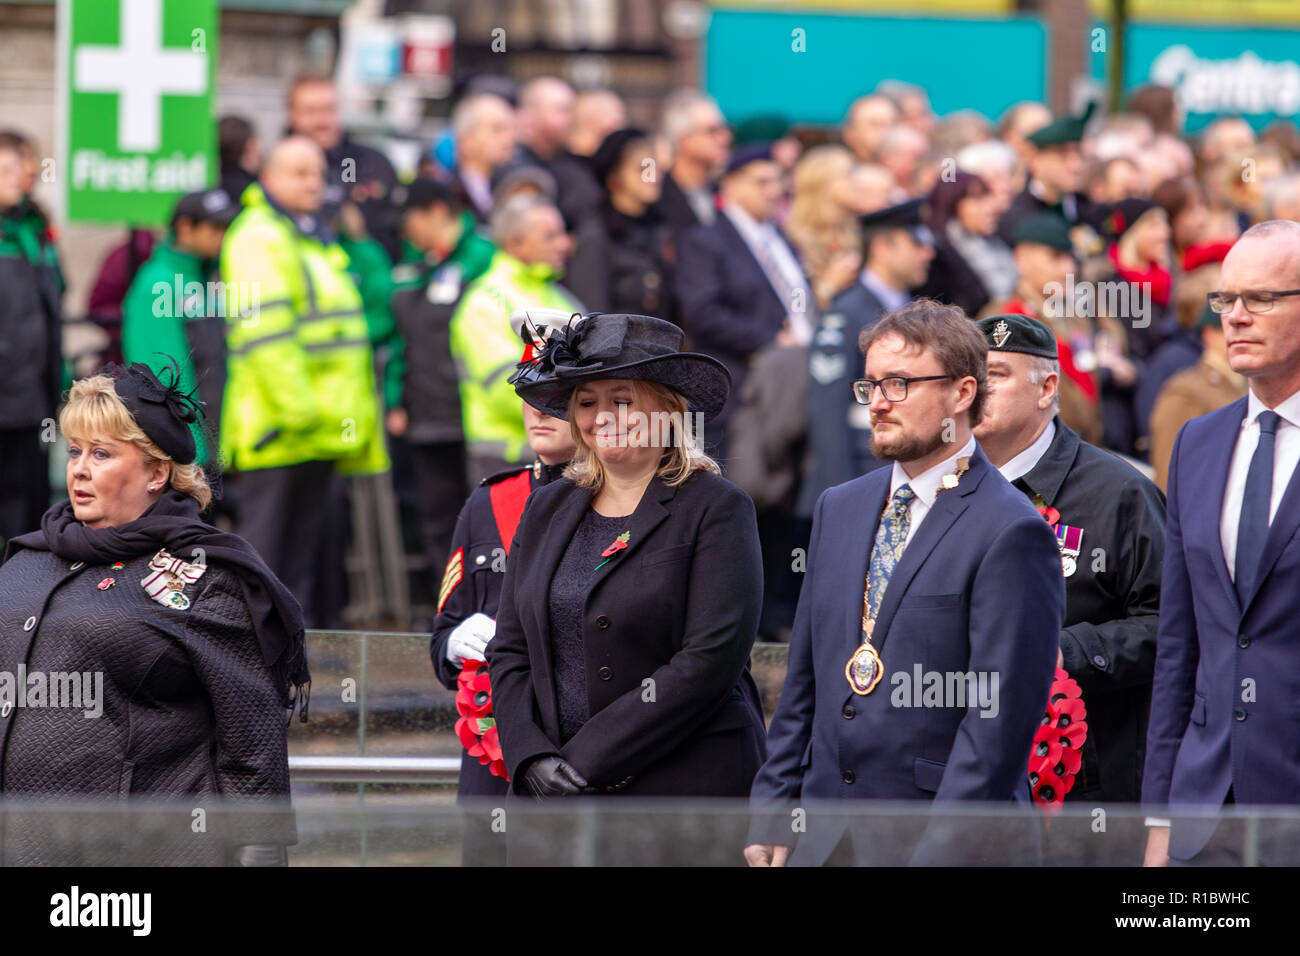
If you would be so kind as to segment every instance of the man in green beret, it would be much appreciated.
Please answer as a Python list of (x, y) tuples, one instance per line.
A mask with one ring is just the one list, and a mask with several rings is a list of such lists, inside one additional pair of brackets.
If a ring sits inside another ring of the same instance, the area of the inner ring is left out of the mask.
[[(1056, 534), (1066, 586), (1067, 612), (1057, 661), (1082, 688), (1089, 733), (1083, 745), (1082, 766), (1065, 801), (1083, 806), (1139, 800), (1153, 671), (1164, 542), (1164, 497), (1155, 484), (1126, 462), (1086, 442), (1060, 420), (1057, 390), (1062, 376), (1055, 337), (1040, 321), (1019, 314), (989, 316), (976, 323), (987, 339), (988, 397), (983, 418), (973, 432), (991, 463), (1037, 507)], [(1080, 840), (1090, 836), (1089, 820), (1063, 820), (1049, 832), (1048, 858), (1058, 863), (1079, 862)]]
[[(1029, 176), (1024, 190), (1016, 197), (999, 222), (998, 233), (1008, 244), (1013, 244), (1016, 227), (1026, 218), (1036, 213), (1054, 212), (1062, 217), (1070, 228), (1078, 253), (1092, 254), (1100, 251), (1097, 240), (1103, 210), (1097, 207), (1082, 193), (1084, 172), (1080, 143), (1095, 104), (1090, 103), (1082, 115), (1061, 117), (1027, 135)], [(1077, 226), (1089, 227), (1075, 231)]]

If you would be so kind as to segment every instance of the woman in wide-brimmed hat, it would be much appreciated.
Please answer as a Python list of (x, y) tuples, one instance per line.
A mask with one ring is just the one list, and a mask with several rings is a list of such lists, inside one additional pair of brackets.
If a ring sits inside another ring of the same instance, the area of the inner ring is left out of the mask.
[(717, 465), (700, 450), (698, 421), (716, 415), (726, 400), (730, 377), (721, 362), (681, 350), (682, 330), (658, 317), (593, 313), (554, 331), (512, 378), (522, 399), (544, 413), (568, 420), (577, 449), (564, 478), (534, 492), (511, 548), (495, 636), (487, 651), (500, 739), (514, 792), (542, 796), (619, 793), (642, 796), (746, 796), (765, 750), (761, 706), (747, 665), (760, 613), (762, 574), (754, 507), (745, 493), (721, 476)]
[[(88, 800), (112, 809), (121, 801), (179, 799), (184, 819), (162, 835), (143, 833), (156, 808), (134, 814), (88, 847), (4, 820), (3, 863), (283, 864), (297, 833), (288, 807), (287, 712), (300, 703), (305, 717), (307, 673), (300, 606), (246, 542), (199, 520), (211, 497), (191, 431), (198, 405), (138, 362), (114, 376), (101, 375), (76, 382), (58, 420), (69, 447), (66, 499), (45, 512), (40, 530), (9, 540), (0, 572), (0, 797), (25, 804)], [(206, 810), (203, 827), (190, 827), (193, 811)], [(26, 683), (3, 679), (26, 673)]]

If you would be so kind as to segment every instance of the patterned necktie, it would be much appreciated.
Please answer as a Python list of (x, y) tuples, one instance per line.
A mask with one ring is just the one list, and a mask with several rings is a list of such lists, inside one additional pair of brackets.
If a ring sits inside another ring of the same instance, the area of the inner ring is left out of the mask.
[(1276, 412), (1265, 410), (1258, 415), (1259, 439), (1248, 469), (1238, 525), (1234, 581), (1238, 595), (1243, 603), (1249, 598), (1257, 575), (1268, 530), (1273, 478), (1275, 436), (1280, 417)]
[[(897, 488), (884, 514), (876, 534), (870, 561), (864, 598), (864, 621), (874, 621), (879, 610), (888, 583), (903, 553), (910, 527), (910, 503), (917, 496), (907, 483)], [(864, 630), (870, 630), (864, 623)]]

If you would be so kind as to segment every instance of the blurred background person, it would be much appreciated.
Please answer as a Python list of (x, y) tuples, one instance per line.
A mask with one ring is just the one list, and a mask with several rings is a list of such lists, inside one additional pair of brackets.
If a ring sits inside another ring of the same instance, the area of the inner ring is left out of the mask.
[(927, 136), (911, 126), (900, 123), (890, 128), (881, 139), (878, 149), (879, 163), (889, 170), (894, 179), (894, 202), (900, 202), (919, 194), (917, 176), (929, 148)]
[(55, 251), (39, 232), (39, 221), (24, 202), (26, 181), (20, 145), (11, 138), (0, 139), (0, 382), (0, 499), (0, 538), (6, 540), (37, 528), (52, 496), (47, 455), (53, 439), (43, 440), (42, 430), (56, 413), (63, 372), (61, 344), (63, 317)]
[(672, 150), (672, 166), (662, 183), (660, 214), (672, 227), (676, 237), (680, 240), (682, 232), (696, 225), (709, 225), (715, 221), (717, 212), (715, 197), (718, 177), (726, 166), (732, 143), (732, 134), (714, 99), (699, 90), (683, 90), (672, 94), (665, 100), (662, 117), (662, 132)]
[[(773, 220), (782, 194), (780, 169), (765, 146), (755, 145), (736, 150), (726, 168), (721, 185), (721, 213), (711, 225), (699, 225), (687, 231), (679, 241), (675, 287), (684, 323), (695, 349), (722, 362), (731, 375), (733, 396), (743, 388), (749, 359), (772, 342), (808, 344), (816, 311), (813, 296), (793, 248)], [(706, 452), (726, 463), (726, 426), (735, 403), (730, 402), (705, 428)]]
[(325, 154), (326, 186), (319, 214), (333, 229), (338, 229), (343, 204), (350, 203), (360, 210), (367, 233), (381, 245), (391, 261), (399, 258), (400, 246), (396, 216), (390, 194), (397, 183), (396, 171), (383, 152), (353, 140), (343, 129), (337, 93), (333, 81), (327, 76), (309, 73), (300, 75), (291, 84), (288, 92), (287, 125), (290, 133), (303, 136), (317, 143)]
[(1029, 175), (1024, 188), (1001, 218), (998, 229), (999, 235), (1010, 244), (1014, 244), (1015, 227), (1025, 218), (1036, 213), (1054, 212), (1062, 217), (1071, 228), (1081, 223), (1099, 229), (1098, 212), (1082, 193), (1083, 160), (1079, 145), (1094, 107), (1091, 103), (1081, 116), (1064, 116), (1025, 134), (1023, 148)]
[(1145, 192), (1141, 171), (1136, 163), (1125, 156), (1116, 156), (1107, 160), (1094, 162), (1086, 169), (1085, 186), (1089, 200), (1096, 205), (1110, 205), (1126, 199), (1141, 196)]
[(959, 150), (955, 157), (957, 169), (980, 177), (993, 195), (995, 211), (1000, 220), (1021, 188), (1017, 181), (1017, 159), (1015, 150), (999, 139), (990, 139), (970, 144)]
[(244, 303), (228, 300), (223, 292), (215, 293), (209, 282), (216, 278), (224, 234), (241, 209), (222, 188), (187, 194), (174, 207), (167, 236), (156, 245), (150, 257), (136, 275), (123, 301), (123, 352), (126, 363), (141, 363), (161, 376), (173, 356), (178, 366), (180, 391), (203, 402), (207, 430), (196, 423), (193, 429), (197, 464), (219, 474), (216, 450), (210, 443), (216, 437), (226, 382), (226, 325), (228, 309), (239, 309)]
[(1008, 108), (1001, 117), (996, 128), (997, 137), (1013, 150), (1017, 158), (1016, 189), (1017, 194), (1025, 187), (1028, 175), (1029, 159), (1035, 151), (1034, 145), (1027, 140), (1028, 135), (1045, 127), (1052, 122), (1051, 111), (1044, 104), (1034, 101), (1023, 101)]
[(257, 179), (262, 163), (262, 153), (260, 141), (251, 123), (242, 116), (228, 115), (219, 119), (217, 132), (220, 167), (220, 186), (237, 204), (244, 190)]
[(655, 140), (641, 128), (623, 128), (608, 135), (591, 159), (591, 167), (602, 188), (602, 199), (578, 229), (576, 246), (568, 265), (569, 287), (588, 311), (652, 315), (676, 322), (670, 262), (673, 254), (671, 226), (660, 217), (661, 180), (658, 172), (666, 158), (660, 154)]
[(518, 413), (517, 397), (506, 378), (519, 359), (519, 332), (511, 323), (511, 314), (528, 309), (560, 310), (567, 313), (584, 311), (579, 300), (559, 284), (571, 246), (559, 209), (543, 199), (518, 196), (493, 212), (491, 234), (496, 250), (485, 272), (467, 287), (451, 318), (450, 346), (457, 369), (468, 468), (467, 481), (472, 487), (485, 477), (522, 462), (527, 452), (527, 436)]
[(493, 93), (478, 92), (468, 94), (457, 105), (452, 113), (451, 126), (455, 143), (455, 166), (451, 178), (452, 188), (458, 203), (473, 210), (479, 223), (486, 223), (492, 211), (491, 177), (494, 171), (510, 161), (516, 147), (516, 125), (514, 109), (504, 98)]
[(1005, 299), (1014, 291), (1017, 278), (1015, 261), (1010, 249), (997, 234), (997, 198), (979, 176), (957, 171), (950, 180), (937, 182), (929, 196), (929, 226), (934, 236), (934, 257), (926, 280), (917, 294), (960, 307), (970, 317), (975, 318), (990, 301)]
[(879, 93), (874, 93), (859, 98), (851, 104), (842, 123), (841, 136), (843, 142), (861, 163), (875, 163), (880, 161), (880, 149), (887, 132), (898, 122), (899, 114), (898, 108), (889, 97)]
[(1166, 491), (1171, 457), (1177, 435), (1186, 422), (1221, 408), (1245, 396), (1248, 384), (1245, 376), (1233, 370), (1230, 365), (1220, 316), (1204, 304), (1197, 325), (1202, 344), (1201, 355), (1195, 364), (1171, 376), (1160, 390), (1149, 417), (1150, 457), (1159, 487)]
[(558, 205), (570, 234), (591, 214), (600, 200), (601, 188), (590, 168), (590, 158), (609, 133), (627, 126), (626, 108), (621, 98), (610, 89), (597, 88), (581, 90), (576, 93), (572, 107), (570, 130), (566, 147), (550, 161), (550, 169), (557, 183)]
[(1145, 316), (1133, 315), (1115, 317), (1130, 322), (1129, 348), (1132, 355), (1139, 360), (1147, 360), (1171, 332), (1172, 283), (1171, 260), (1171, 232), (1167, 215), (1162, 207), (1150, 200), (1132, 197), (1114, 205), (1107, 219), (1111, 240), (1107, 247), (1107, 255), (1117, 276), (1131, 286), (1129, 303), (1150, 301), (1151, 313)]
[(450, 550), (457, 512), (466, 495), (466, 456), (458, 378), (450, 341), (451, 320), (467, 288), (487, 270), (496, 251), (490, 240), (476, 230), (474, 213), (457, 203), (447, 185), (431, 179), (417, 179), (407, 187), (402, 210), (404, 240), (416, 251), (416, 259), (395, 270), (391, 306), (403, 345), (398, 360), (399, 399), (386, 414), (387, 431), (394, 436), (394, 469), (398, 468), (397, 448), (403, 448), (410, 462), (414, 509), (420, 521), (420, 538), (431, 569), (443, 568)]
[(863, 169), (847, 148), (837, 144), (827, 144), (810, 149), (800, 160), (794, 171), (792, 201), (785, 228), (798, 253), (812, 287), (818, 308), (826, 309), (833, 298), (853, 281), (860, 267), (861, 249), (858, 216), (874, 210), (872, 204), (879, 197), (870, 193), (870, 181), (854, 174)]
[(519, 161), (543, 167), (550, 171), (550, 164), (566, 147), (571, 133), (575, 95), (568, 83), (551, 75), (531, 79), (520, 88), (516, 118), (517, 122)]
[(240, 498), (236, 528), (299, 599), (311, 626), (340, 627), (341, 597), (324, 579), (342, 573), (347, 511), (342, 475), (381, 472), (388, 467), (370, 338), (361, 295), (347, 269), (347, 257), (320, 218), (326, 178), (324, 152), (314, 140), (292, 135), (270, 150), (259, 182), (243, 193), (243, 210), (227, 232), (221, 254), (221, 277), (226, 284), (258, 292), (253, 315), (227, 314), (228, 378), (220, 426), (222, 459), (239, 474)]

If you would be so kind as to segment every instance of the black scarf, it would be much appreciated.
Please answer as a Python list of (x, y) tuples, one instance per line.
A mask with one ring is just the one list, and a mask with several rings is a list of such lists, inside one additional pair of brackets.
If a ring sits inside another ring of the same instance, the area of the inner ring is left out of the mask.
[(64, 559), (103, 563), (154, 553), (161, 548), (180, 558), (201, 547), (207, 559), (221, 562), (239, 577), (265, 662), (272, 672), (282, 704), (292, 711), (297, 706), (302, 722), (306, 722), (311, 679), (305, 655), (303, 616), (300, 604), (244, 539), (200, 521), (197, 500), (170, 487), (139, 518), (118, 526), (91, 530), (76, 519), (69, 499), (51, 507), (42, 517), (42, 530), (11, 539), (6, 547), (4, 561), (21, 548), (51, 552)]

